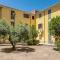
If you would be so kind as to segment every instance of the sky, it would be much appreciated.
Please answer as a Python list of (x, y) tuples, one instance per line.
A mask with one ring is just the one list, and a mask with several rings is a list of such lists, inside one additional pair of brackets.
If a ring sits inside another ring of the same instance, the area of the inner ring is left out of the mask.
[(2, 4), (9, 7), (15, 8), (20, 10), (27, 11), (38, 10), (42, 10), (47, 9), (47, 8), (52, 6), (58, 3), (60, 3), (60, 0), (0, 0), (0, 4)]

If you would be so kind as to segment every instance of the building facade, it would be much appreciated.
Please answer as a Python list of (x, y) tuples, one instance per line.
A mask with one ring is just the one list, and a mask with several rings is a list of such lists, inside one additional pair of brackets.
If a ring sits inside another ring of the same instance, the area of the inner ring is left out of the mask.
[(6, 6), (0, 5), (0, 18), (6, 20), (6, 22), (7, 22), (13, 26), (18, 24), (22, 24), (20, 23), (29, 25), (33, 26), (34, 24), (36, 26), (36, 30), (40, 31), (39, 32), (37, 39), (39, 40), (41, 44), (53, 44), (54, 43), (54, 39), (51, 39), (51, 35), (50, 37), (48, 30), (49, 32), (49, 28), (48, 25), (49, 27), (49, 22), (51, 19), (52, 18), (58, 16), (60, 16), (60, 3), (58, 4), (56, 4), (56, 5), (49, 8), (45, 10), (41, 11), (34, 11), (30, 12), (22, 11), (17, 9), (11, 8)]

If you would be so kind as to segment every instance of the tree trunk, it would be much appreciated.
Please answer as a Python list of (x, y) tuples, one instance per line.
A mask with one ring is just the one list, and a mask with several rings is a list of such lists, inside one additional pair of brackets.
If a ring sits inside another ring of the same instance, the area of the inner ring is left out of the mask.
[(11, 37), (11, 35), (9, 35), (9, 40), (12, 46), (12, 49), (15, 50), (16, 49), (15, 44), (12, 40)]
[(12, 49), (15, 50), (16, 48), (14, 43), (11, 45), (13, 46)]

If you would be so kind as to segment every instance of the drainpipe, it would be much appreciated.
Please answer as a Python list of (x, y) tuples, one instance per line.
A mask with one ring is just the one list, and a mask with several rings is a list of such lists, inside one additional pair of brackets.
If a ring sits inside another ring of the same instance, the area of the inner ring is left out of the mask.
[(37, 12), (35, 12), (35, 30), (36, 28), (36, 16)]
[(30, 27), (31, 25), (31, 13), (30, 15)]
[(44, 12), (44, 44), (45, 42), (45, 10)]
[(14, 12), (14, 28), (15, 26), (15, 16), (16, 14)]
[(31, 13), (30, 15), (30, 39), (31, 37)]

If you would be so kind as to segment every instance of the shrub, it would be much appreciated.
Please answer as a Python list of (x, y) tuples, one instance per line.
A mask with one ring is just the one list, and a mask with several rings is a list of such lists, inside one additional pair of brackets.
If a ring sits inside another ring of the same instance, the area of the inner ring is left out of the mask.
[(27, 43), (29, 45), (35, 45), (39, 44), (39, 40), (28, 40)]
[(27, 43), (27, 45), (33, 45), (33, 40), (28, 40)]
[(56, 44), (57, 50), (59, 50), (60, 52), (60, 40), (56, 40), (58, 41), (55, 41), (55, 46)]
[(33, 40), (33, 45), (35, 45), (39, 44), (39, 40)]

